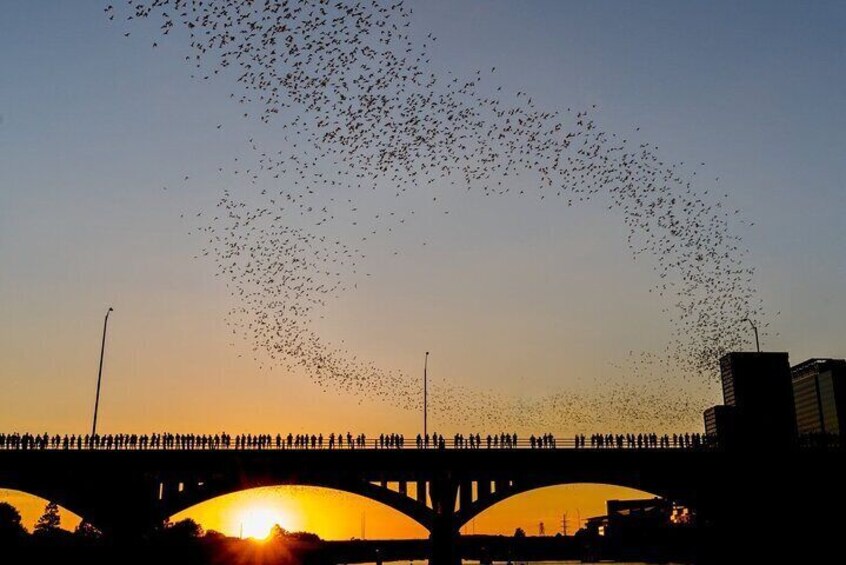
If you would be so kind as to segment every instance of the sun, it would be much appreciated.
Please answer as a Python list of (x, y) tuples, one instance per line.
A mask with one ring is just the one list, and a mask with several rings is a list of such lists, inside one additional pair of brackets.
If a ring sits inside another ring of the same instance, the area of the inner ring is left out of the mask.
[(278, 524), (283, 528), (290, 523), (289, 517), (280, 509), (264, 504), (253, 504), (240, 511), (237, 516), (237, 525), (241, 537), (250, 538), (257, 540), (265, 540), (269, 535), (274, 525)]

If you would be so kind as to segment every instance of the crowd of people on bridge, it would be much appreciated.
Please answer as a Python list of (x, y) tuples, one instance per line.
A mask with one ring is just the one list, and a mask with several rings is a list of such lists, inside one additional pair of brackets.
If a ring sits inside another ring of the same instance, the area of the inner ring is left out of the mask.
[[(715, 445), (715, 438), (699, 433), (679, 433), (658, 435), (654, 433), (642, 433), (638, 434), (592, 434), (589, 439), (591, 448), (642, 449), (668, 449), (673, 448), (696, 449)], [(587, 438), (583, 435), (575, 435), (575, 448), (585, 448)]]
[[(365, 434), (339, 433), (321, 434), (249, 434), (231, 435), (226, 433), (204, 434), (155, 433), (151, 434), (82, 434), (60, 435), (17, 433), (0, 433), (0, 450), (183, 450), (344, 449), (406, 449), (405, 435), (397, 433), (384, 433), (369, 441)], [(623, 434), (577, 434), (571, 439), (556, 438), (553, 434), (548, 433), (519, 438), (517, 433), (503, 433), (483, 435), (476, 433), (464, 434), (456, 433), (450, 440), (440, 434), (417, 434), (414, 446), (418, 449), (514, 449), (518, 448), (553, 449), (564, 447), (583, 449), (696, 449), (716, 446), (715, 439), (700, 433), (679, 433), (659, 435), (655, 433)]]

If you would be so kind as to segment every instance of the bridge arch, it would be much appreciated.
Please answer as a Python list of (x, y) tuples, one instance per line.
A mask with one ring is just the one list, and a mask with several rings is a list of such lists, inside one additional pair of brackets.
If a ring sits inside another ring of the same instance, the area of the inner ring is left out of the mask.
[(678, 494), (660, 486), (646, 487), (636, 480), (607, 482), (606, 481), (561, 480), (551, 477), (546, 480), (539, 480), (527, 482), (518, 482), (510, 481), (496, 489), (491, 489), (490, 493), (477, 498), (468, 504), (459, 507), (456, 513), (456, 525), (459, 529), (478, 517), (502, 504), (525, 495), (548, 489), (572, 486), (623, 488), (633, 493), (637, 493), (644, 498), (651, 497), (658, 497), (676, 502), (689, 503), (684, 497), (678, 498)]
[[(259, 515), (259, 520), (269, 527), (276, 523), (289, 531), (305, 531), (315, 533), (326, 539), (348, 539), (359, 536), (363, 525), (367, 539), (391, 534), (389, 530), (400, 529), (404, 538), (428, 538), (428, 532), (420, 523), (393, 507), (376, 501), (372, 498), (334, 488), (299, 485), (275, 485), (241, 490), (206, 500), (170, 516), (171, 522), (187, 518), (194, 519), (207, 529), (217, 530), (230, 535), (239, 535), (241, 523), (247, 524), (243, 530), (245, 536), (249, 536), (251, 516)], [(362, 515), (365, 523), (361, 525)]]
[(326, 489), (362, 497), (398, 512), (427, 530), (431, 530), (433, 517), (431, 509), (406, 495), (388, 488), (382, 484), (376, 484), (362, 480), (330, 480), (308, 477), (281, 478), (277, 477), (260, 477), (251, 479), (248, 483), (228, 480), (204, 482), (199, 480), (194, 484), (180, 482), (175, 492), (165, 495), (163, 491), (175, 489), (160, 488), (163, 517), (174, 516), (184, 512), (190, 508), (223, 496), (249, 491), (257, 488), (278, 487), (297, 487)]

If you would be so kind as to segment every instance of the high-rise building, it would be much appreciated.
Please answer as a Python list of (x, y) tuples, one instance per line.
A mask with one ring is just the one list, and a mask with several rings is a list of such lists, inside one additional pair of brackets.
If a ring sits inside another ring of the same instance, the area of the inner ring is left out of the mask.
[(789, 358), (787, 352), (731, 352), (722, 357), (720, 363), (724, 404), (735, 408), (735, 422), (738, 440), (746, 445), (756, 445), (764, 447), (789, 446), (796, 442), (796, 421), (794, 413), (793, 390)]
[(846, 359), (810, 359), (792, 368), (792, 380), (797, 428), (800, 437), (819, 436), (843, 436), (846, 431)]
[(736, 430), (736, 410), (733, 406), (715, 405), (705, 410), (703, 415), (706, 435), (713, 439), (716, 439), (718, 445), (725, 447), (730, 445), (735, 436)]

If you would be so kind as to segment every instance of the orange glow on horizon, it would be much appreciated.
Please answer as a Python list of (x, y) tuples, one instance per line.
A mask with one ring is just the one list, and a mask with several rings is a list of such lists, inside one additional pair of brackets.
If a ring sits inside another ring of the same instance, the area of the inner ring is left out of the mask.
[(268, 503), (256, 504), (254, 503), (247, 506), (237, 513), (235, 517), (237, 524), (240, 537), (247, 538), (251, 538), (260, 541), (266, 540), (269, 536), (274, 526), (278, 525), (284, 529), (288, 530), (292, 521), (290, 517), (283, 512), (277, 505), (272, 505)]
[(198, 504), (171, 517), (173, 522), (190, 517), (207, 530), (214, 530), (233, 537), (240, 537), (243, 522), (243, 538), (263, 539), (276, 522), (288, 532), (309, 532), (329, 540), (346, 540), (364, 537), (369, 539), (402, 538), (428, 538), (428, 533), (417, 523), (393, 509), (360, 496), (327, 488), (295, 486), (279, 486), (258, 488), (229, 494)]
[[(201, 503), (172, 517), (173, 521), (191, 517), (208, 530), (215, 530), (233, 537), (239, 537), (242, 515), (244, 523), (243, 537), (264, 538), (275, 523), (291, 532), (299, 531), (313, 533), (327, 540), (348, 540), (354, 538), (377, 539), (419, 539), (428, 537), (428, 532), (413, 520), (393, 509), (360, 496), (322, 487), (280, 486), (259, 488), (227, 495)], [(596, 484), (573, 484), (541, 488), (509, 498), (483, 512), (462, 528), (462, 534), (491, 534), (512, 535), (518, 526), (536, 535), (540, 521), (544, 522), (548, 536), (560, 531), (564, 514), (568, 525), (568, 534), (573, 534), (589, 517), (606, 514), (605, 501), (611, 499), (653, 498), (652, 494), (624, 487)], [(256, 509), (256, 527), (251, 526), (250, 509)], [(269, 515), (283, 517), (272, 520)]]
[[(280, 486), (259, 488), (225, 495), (199, 504), (170, 517), (173, 522), (188, 518), (195, 520), (207, 531), (213, 530), (228, 536), (250, 538), (260, 541), (266, 539), (275, 523), (289, 532), (311, 532), (326, 540), (348, 540), (352, 538), (381, 539), (419, 539), (428, 537), (428, 532), (416, 522), (395, 510), (360, 496), (320, 487)], [(651, 494), (623, 487), (594, 484), (574, 484), (542, 488), (509, 498), (490, 508), (462, 527), (462, 534), (493, 534), (512, 535), (517, 527), (534, 535), (538, 533), (540, 522), (544, 523), (547, 536), (561, 531), (563, 520), (567, 522), (568, 534), (573, 534), (590, 517), (605, 514), (605, 501), (611, 499), (653, 498)], [(30, 532), (47, 501), (21, 492), (0, 489), (0, 501), (9, 502), (21, 512), (24, 524)], [(79, 517), (62, 508), (62, 527), (71, 530), (81, 521)]]

